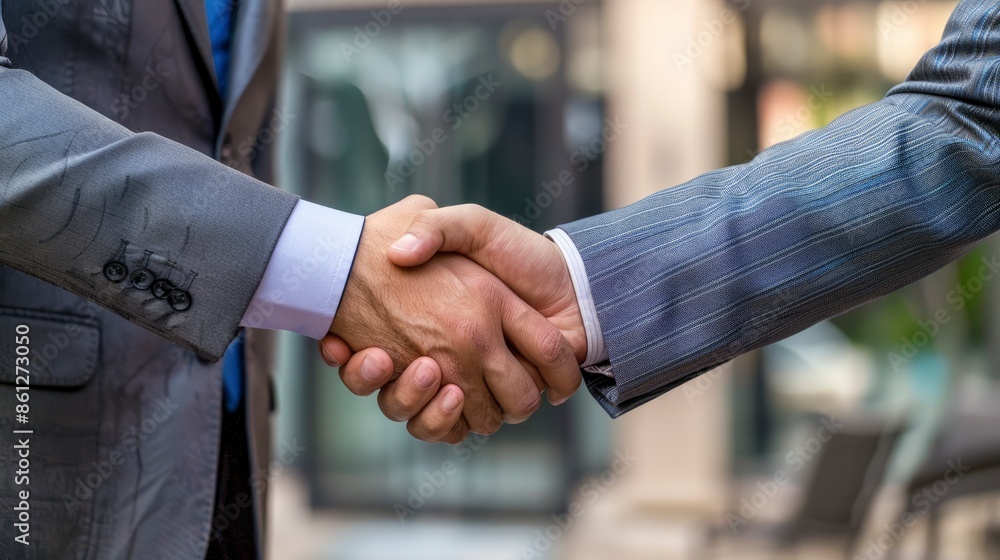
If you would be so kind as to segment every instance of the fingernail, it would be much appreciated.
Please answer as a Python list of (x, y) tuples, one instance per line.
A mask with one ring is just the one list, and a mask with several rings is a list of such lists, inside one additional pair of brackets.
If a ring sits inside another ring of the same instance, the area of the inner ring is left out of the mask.
[(329, 366), (334, 367), (341, 367), (339, 361), (332, 357), (328, 352), (325, 347), (322, 347), (321, 350), (324, 360)]
[(361, 375), (367, 380), (373, 382), (381, 380), (382, 376), (380, 369), (372, 356), (367, 356), (361, 366)]
[(456, 410), (460, 404), (460, 400), (457, 395), (453, 392), (449, 392), (445, 397), (442, 403), (442, 407), (446, 413), (450, 413)]
[(556, 399), (552, 399), (550, 394), (550, 403), (554, 406), (559, 406), (563, 404), (568, 400), (569, 400), (570, 396), (563, 397)]
[(418, 388), (423, 389), (428, 389), (433, 384), (435, 377), (429, 367), (425, 363), (420, 363), (417, 367), (415, 381)]
[(417, 246), (420, 240), (416, 236), (410, 233), (407, 233), (398, 240), (392, 246), (394, 249), (406, 252), (413, 251)]

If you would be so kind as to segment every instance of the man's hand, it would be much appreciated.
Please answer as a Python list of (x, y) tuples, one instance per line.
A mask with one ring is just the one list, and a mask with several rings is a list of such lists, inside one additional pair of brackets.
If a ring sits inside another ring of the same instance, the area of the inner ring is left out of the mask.
[[(477, 205), (464, 205), (423, 211), (416, 215), (406, 234), (392, 245), (388, 252), (389, 259), (398, 266), (411, 267), (425, 263), (438, 252), (455, 252), (468, 257), (495, 275), (529, 305), (536, 309), (561, 331), (573, 350), (579, 364), (586, 360), (587, 340), (572, 281), (564, 259), (558, 247), (546, 238), (510, 220)], [(561, 403), (575, 391), (580, 377), (578, 370), (573, 372), (576, 383), (569, 393), (549, 393), (550, 400), (555, 404)], [(552, 387), (567, 385), (560, 380), (545, 378)]]
[[(529, 304), (542, 312), (571, 344), (578, 364), (586, 357), (586, 337), (571, 280), (561, 252), (552, 242), (511, 221), (480, 207), (469, 205), (457, 207), (421, 211), (414, 219), (407, 233), (389, 249), (388, 256), (394, 263), (408, 267), (423, 264), (439, 251), (453, 251), (467, 256), (495, 274)], [(420, 387), (409, 371), (397, 380), (389, 381), (394, 363), (383, 350), (371, 347), (352, 356), (349, 347), (335, 336), (328, 336), (320, 345), (326, 361), (334, 366), (342, 364), (340, 374), (345, 384), (355, 393), (365, 395), (380, 389), (379, 402), (384, 413), (391, 418), (409, 421), (410, 434), (427, 441), (438, 441), (430, 435), (450, 431), (458, 416), (446, 406), (462, 399), (462, 392), (455, 385), (446, 385), (437, 390), (441, 382), (439, 370), (432, 360), (426, 360), (427, 387)], [(551, 403), (560, 404), (575, 392), (581, 380), (578, 368), (574, 368), (571, 374), (545, 378)]]
[[(578, 362), (559, 330), (481, 266), (456, 255), (443, 255), (422, 266), (402, 269), (389, 263), (386, 247), (405, 232), (404, 228), (419, 211), (435, 208), (434, 203), (423, 197), (412, 197), (367, 218), (352, 271), (330, 331), (352, 348), (381, 348), (384, 352), (367, 351), (357, 356), (365, 360), (346, 370), (363, 379), (353, 387), (345, 373), (345, 383), (357, 393), (370, 392), (370, 373), (392, 369), (399, 374), (407, 364), (406, 377), (415, 387), (421, 379), (448, 383), (434, 402), (446, 408), (457, 396), (453, 383), (464, 393), (463, 417), (442, 433), (412, 421), (408, 427), (419, 438), (453, 442), (462, 440), (469, 430), (490, 435), (503, 423), (523, 421), (540, 406), (540, 392), (550, 385), (558, 400), (565, 400), (579, 384)], [(398, 402), (404, 391), (390, 392), (379, 398), (384, 413), (392, 419), (404, 421), (409, 403)], [(455, 414), (442, 413), (439, 425)], [(425, 262), (435, 253), (428, 249)], [(548, 379), (559, 380), (559, 384), (544, 382)], [(326, 355), (337, 355), (337, 351), (326, 351)], [(418, 361), (423, 355), (432, 359)], [(440, 364), (440, 378), (435, 371)]]

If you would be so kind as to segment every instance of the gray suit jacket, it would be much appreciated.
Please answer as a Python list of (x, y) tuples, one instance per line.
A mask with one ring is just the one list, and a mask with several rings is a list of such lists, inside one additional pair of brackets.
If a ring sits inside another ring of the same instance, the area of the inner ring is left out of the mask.
[[(216, 363), (236, 333), (296, 198), (268, 185), (273, 132), (261, 134), (273, 119), (283, 14), (279, 0), (245, 0), (237, 4), (230, 95), (222, 100), (216, 86), (203, 0), (0, 0), (0, 152), (0, 351), (0, 501), (5, 509), (0, 530), (0, 557), (46, 559), (203, 558), (212, 521), (221, 407), (221, 368)], [(254, 515), (263, 536), (264, 472), (269, 450), (268, 427), (270, 344), (255, 332), (248, 342), (247, 403), (256, 494), (237, 508), (237, 515)], [(30, 409), (27, 425), (15, 422), (16, 332), (21, 324), (30, 329)], [(30, 491), (30, 546), (18, 545), (9, 513), (23, 491)], [(30, 474), (27, 482), (14, 479), (19, 459), (11, 449), (21, 437), (30, 439)], [(11, 434), (22, 427), (35, 430), (31, 435)]]
[[(588, 373), (586, 385), (610, 414), (618, 416), (743, 353), (761, 347), (913, 282), (960, 256), (1000, 228), (1000, 2), (962, 0), (949, 22), (941, 43), (923, 57), (908, 79), (879, 102), (851, 112), (824, 128), (770, 148), (748, 164), (716, 171), (656, 194), (626, 208), (563, 226), (573, 239), (584, 260), (615, 379)], [(993, 278), (1000, 270), (995, 258), (981, 263), (984, 278)]]

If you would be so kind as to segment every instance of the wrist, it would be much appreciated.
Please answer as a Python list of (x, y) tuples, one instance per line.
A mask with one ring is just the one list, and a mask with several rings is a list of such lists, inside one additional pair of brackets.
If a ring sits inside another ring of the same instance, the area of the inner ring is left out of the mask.
[(570, 336), (567, 337), (583, 367), (592, 365), (606, 361), (608, 357), (601, 328), (584, 261), (572, 240), (566, 232), (560, 229), (547, 231), (545, 235), (555, 243), (563, 257), (572, 283), (572, 289), (576, 302), (576, 309)]

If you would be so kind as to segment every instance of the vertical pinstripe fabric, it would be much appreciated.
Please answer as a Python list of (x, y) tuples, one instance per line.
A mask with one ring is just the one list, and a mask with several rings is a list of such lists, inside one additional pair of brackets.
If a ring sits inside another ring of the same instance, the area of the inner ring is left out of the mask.
[(619, 210), (562, 226), (578, 246), (587, 268), (615, 377), (587, 376), (588, 388), (612, 416), (617, 416), (738, 355), (776, 341), (910, 283), (959, 257), (1000, 226), (1000, 2), (963, 0), (949, 22), (942, 43), (924, 56), (906, 82), (893, 89), (884, 100), (851, 112), (830, 125), (764, 151), (750, 163), (710, 173)]

